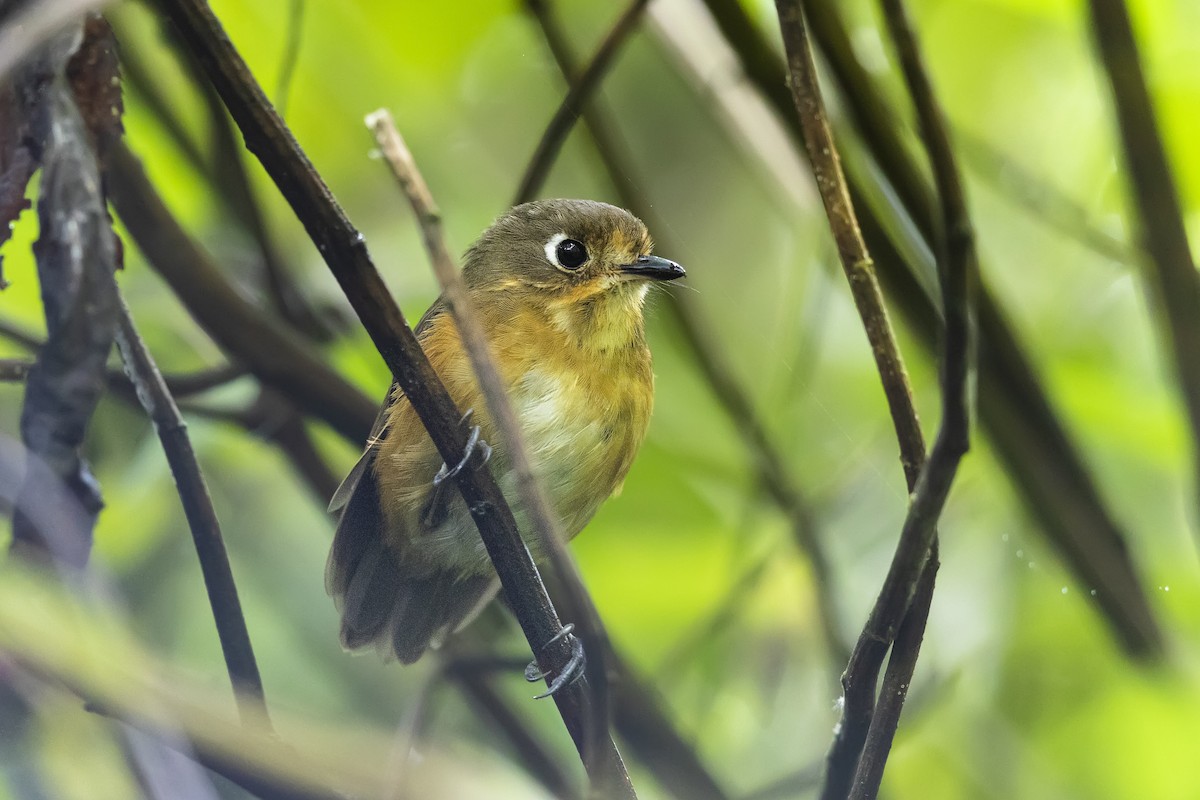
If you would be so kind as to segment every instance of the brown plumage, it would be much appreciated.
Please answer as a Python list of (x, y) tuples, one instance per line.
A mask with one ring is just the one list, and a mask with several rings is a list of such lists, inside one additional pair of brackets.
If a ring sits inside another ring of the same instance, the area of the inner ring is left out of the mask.
[[(494, 223), (467, 254), (462, 277), (482, 323), (524, 433), (532, 463), (567, 536), (574, 537), (621, 484), (644, 437), (652, 407), (653, 377), (642, 312), (648, 280), (670, 280), (684, 275), (679, 265), (649, 255), (652, 245), (644, 225), (626, 211), (601, 203), (573, 200), (548, 200), (517, 206)], [(342, 510), (327, 568), (326, 585), (342, 613), (342, 643), (351, 649), (371, 644), (409, 664), (468, 618), (493, 595), (498, 583), (478, 533), (456, 488), (447, 484), (437, 491), (432, 481), (443, 461), (406, 398), (394, 387), (364, 453), (331, 502), (331, 510)], [(511, 503), (522, 534), (527, 520), (515, 497), (514, 479), (452, 319), (440, 298), (416, 327), (417, 337), (459, 408), (471, 409), (484, 439), (496, 447), (489, 465)]]

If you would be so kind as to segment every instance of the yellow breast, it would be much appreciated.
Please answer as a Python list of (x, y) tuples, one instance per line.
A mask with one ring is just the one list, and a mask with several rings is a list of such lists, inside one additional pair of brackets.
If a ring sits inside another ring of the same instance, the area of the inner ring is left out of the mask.
[[(585, 317), (591, 336), (562, 328), (562, 317), (544, 308), (500, 308), (478, 301), (494, 356), (508, 388), (534, 468), (567, 537), (580, 532), (604, 500), (620, 486), (644, 438), (652, 410), (653, 382), (650, 354), (643, 338), (640, 296), (613, 309), (592, 308)], [(431, 482), (441, 460), (408, 402), (400, 397), (389, 412), (389, 435), (380, 443), (377, 470), (383, 508), (392, 528), (394, 546), (421, 553), (432, 563), (456, 564), (466, 573), (480, 573), (489, 566), (486, 552), (461, 499), (451, 492), (449, 511), (436, 529), (426, 530), (420, 520), (431, 493)], [(528, 530), (507, 458), (450, 316), (443, 313), (431, 323), (421, 342), (458, 407), (472, 410), (485, 438), (496, 448), (490, 464), (523, 532)]]
[(577, 338), (565, 333), (551, 315), (520, 312), (498, 326), (498, 341), (507, 343), (524, 342), (524, 347), (502, 345), (497, 355), (509, 368), (510, 394), (520, 421), (533, 465), (568, 536), (577, 535), (603, 501), (620, 486), (644, 438), (652, 409), (653, 383), (650, 355), (643, 338), (639, 305), (635, 329), (624, 334), (614, 348), (615, 335)]

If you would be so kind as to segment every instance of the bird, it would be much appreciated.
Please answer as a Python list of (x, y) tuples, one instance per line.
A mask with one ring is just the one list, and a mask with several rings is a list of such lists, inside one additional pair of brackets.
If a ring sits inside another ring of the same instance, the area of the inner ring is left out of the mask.
[[(653, 242), (645, 225), (628, 210), (588, 200), (550, 199), (516, 205), (486, 229), (464, 257), (462, 279), (516, 413), (532, 466), (568, 539), (579, 533), (606, 499), (618, 492), (645, 437), (653, 406), (654, 376), (645, 330), (644, 305), (649, 285), (686, 276), (680, 264), (652, 254)], [(499, 584), (480, 536), (461, 496), (445, 479), (448, 469), (404, 393), (393, 383), (362, 455), (330, 501), (330, 511), (340, 514), (326, 568), (326, 587), (340, 613), (340, 641), (349, 651), (372, 647), (409, 665), (467, 623), (496, 594)], [(487, 461), (536, 560), (541, 557), (515, 489), (516, 479), (506, 452), (497, 442), (496, 431), (444, 296), (431, 306), (414, 329), (418, 340), (456, 405), (471, 415), (473, 435), (490, 454)]]

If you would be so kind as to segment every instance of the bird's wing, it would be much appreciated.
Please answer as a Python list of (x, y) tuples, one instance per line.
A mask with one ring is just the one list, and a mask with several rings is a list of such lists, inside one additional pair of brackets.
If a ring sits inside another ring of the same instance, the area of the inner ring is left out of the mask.
[[(374, 643), (380, 650), (410, 664), (428, 648), (465, 623), (496, 592), (495, 576), (464, 576), (457, 568), (435, 569), (409, 549), (402, 532), (390, 530), (382, 504), (378, 478), (371, 474), (382, 443), (391, 435), (420, 444), (394, 467), (402, 472), (412, 471), (411, 481), (421, 481), (421, 491), (429, 492), (428, 480), (432, 475), (438, 456), (406, 398), (393, 386), (376, 420), (363, 454), (335, 493), (329, 509), (341, 513), (326, 569), (326, 588), (342, 613), (341, 640), (351, 650)], [(423, 346), (445, 306), (439, 299), (422, 318), (415, 331)], [(437, 358), (446, 354), (434, 347)]]
[[(327, 510), (331, 513), (338, 511), (345, 507), (349, 502), (363, 476), (373, 464), (375, 451), (380, 441), (385, 437), (389, 408), (398, 398), (399, 393), (394, 382), (380, 408), (361, 456), (335, 491), (329, 503)], [(443, 299), (439, 298), (424, 314), (414, 330), (419, 342), (430, 326), (434, 319), (444, 312), (446, 306)]]

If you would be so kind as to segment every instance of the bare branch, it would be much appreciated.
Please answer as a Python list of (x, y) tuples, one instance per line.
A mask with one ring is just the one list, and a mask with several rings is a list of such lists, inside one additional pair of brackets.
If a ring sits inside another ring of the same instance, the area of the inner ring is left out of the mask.
[(225, 660), (243, 722), (268, 723), (263, 687), (217, 517), (182, 417), (152, 357), (137, 331), (127, 306), (120, 298), (119, 325), (116, 339), (129, 378), (143, 407), (155, 426), (174, 479), (192, 535)]
[[(936, 525), (959, 460), (966, 447), (965, 380), (967, 355), (965, 276), (960, 297), (946, 297), (948, 315), (953, 303), (963, 316), (962, 342), (948, 345), (943, 375), (943, 403), (950, 420), (944, 419), (930, 463), (924, 462), (924, 443), (899, 353), (892, 336), (871, 261), (858, 224), (825, 115), (799, 0), (777, 0), (793, 92), (802, 132), (843, 265), (868, 334), (893, 415), (909, 487), (914, 495), (889, 572), (843, 676), (844, 712), (830, 752), (822, 799), (846, 798), (870, 727), (875, 726), (874, 691), (881, 664), (898, 628), (910, 612), (920, 621), (909, 629), (923, 631), (927, 609), (910, 606), (919, 582), (931, 589), (921, 599), (931, 599), (932, 576), (923, 580), (923, 573), (934, 570), (930, 549), (936, 537)], [(957, 287), (952, 276), (944, 285)], [(867, 787), (865, 796), (874, 796), (874, 789)], [(892, 732), (886, 731), (887, 746)]]
[(635, 28), (648, 0), (632, 0), (631, 4), (619, 18), (576, 81), (572, 85), (546, 129), (524, 174), (513, 205), (532, 200), (537, 194), (569, 133), (610, 67), (616, 54)]
[[(1133, 656), (1150, 657), (1162, 655), (1162, 635), (1132, 561), (1124, 533), (1109, 514), (1097, 488), (1050, 401), (997, 300), (981, 284), (978, 294), (980, 413), (993, 447), (1007, 466), (1006, 471), (1049, 540), (1082, 585), (1095, 590), (1098, 608), (1121, 645)], [(900, 138), (895, 113), (883, 99), (868, 71), (857, 60), (848, 33), (838, 14), (838, 4), (825, 0), (804, 0), (813, 32), (840, 89), (840, 96), (872, 154), (903, 203), (903, 211), (934, 250), (933, 191)], [(865, 199), (870, 192), (850, 174), (849, 187), (865, 240), (882, 269), (879, 276), (926, 348), (934, 351), (940, 334), (940, 319), (935, 300), (919, 277), (927, 272), (922, 263), (912, 263)], [(781, 77), (785, 69), (768, 40), (736, 0), (704, 0), (718, 25), (738, 54), (748, 78), (799, 136), (799, 124), (788, 89)]]

